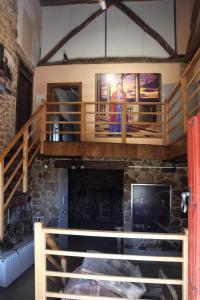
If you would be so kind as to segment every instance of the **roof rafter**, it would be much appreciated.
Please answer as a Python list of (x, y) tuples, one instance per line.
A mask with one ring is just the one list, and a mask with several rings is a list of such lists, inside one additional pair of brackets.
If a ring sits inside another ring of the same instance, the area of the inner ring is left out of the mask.
[[(140, 27), (154, 39), (162, 46), (169, 55), (173, 58), (177, 57), (177, 55), (175, 51), (159, 33), (157, 32), (138, 16), (135, 12), (130, 9), (125, 5), (119, 1), (117, 0), (108, 0), (106, 1), (107, 5), (107, 10), (111, 5), (115, 6), (125, 14), (135, 23)], [(95, 19), (99, 16), (104, 12), (101, 8), (91, 15), (84, 21), (79, 25), (72, 30), (55, 45), (40, 61), (38, 65), (43, 65), (47, 63), (56, 53), (58, 51), (71, 39), (82, 30)]]
[(99, 16), (104, 12), (102, 9), (99, 9), (91, 15), (84, 21), (79, 25), (72, 30), (59, 42), (47, 53), (44, 58), (42, 58), (38, 65), (46, 63), (56, 52), (60, 50), (62, 46), (63, 46), (72, 38), (78, 33), (82, 30), (95, 19)]
[(111, 0), (112, 4), (114, 5), (125, 14), (135, 23), (147, 33), (162, 46), (162, 47), (171, 57), (175, 57), (177, 56), (176, 52), (161, 35), (151, 27), (140, 17), (133, 11), (125, 5), (122, 3), (116, 0)]

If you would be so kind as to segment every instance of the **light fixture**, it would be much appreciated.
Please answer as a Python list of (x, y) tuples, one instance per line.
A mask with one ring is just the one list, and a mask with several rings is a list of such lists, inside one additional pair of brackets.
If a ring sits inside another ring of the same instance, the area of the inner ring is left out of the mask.
[(104, 0), (100, 0), (99, 4), (100, 4), (102, 10), (106, 10), (106, 1)]
[(69, 62), (69, 59), (65, 50), (63, 53), (63, 61), (67, 62), (68, 60)]
[(43, 165), (44, 169), (48, 169), (49, 167), (49, 161), (44, 161)]

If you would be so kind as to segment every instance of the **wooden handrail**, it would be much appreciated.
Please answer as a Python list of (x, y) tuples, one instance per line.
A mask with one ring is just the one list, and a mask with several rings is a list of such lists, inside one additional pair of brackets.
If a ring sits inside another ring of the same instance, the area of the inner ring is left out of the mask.
[(7, 146), (8, 147), (4, 148), (0, 155), (0, 161), (6, 156), (13, 147), (18, 141), (20, 137), (22, 137), (24, 132), (31, 124), (35, 117), (36, 116), (42, 111), (43, 107), (43, 105), (40, 105), (37, 110), (36, 110), (25, 124), (17, 133), (10, 142)]
[(69, 102), (64, 101), (60, 100), (62, 101), (52, 101), (45, 103), (48, 105), (66, 105), (81, 105), (83, 102), (86, 105), (96, 105), (101, 104), (106, 105), (117, 104), (121, 104), (126, 103), (126, 105), (143, 105), (160, 106), (164, 106), (164, 103), (162, 102), (148, 102), (136, 101), (138, 102), (132, 101), (128, 101), (120, 103), (117, 101), (111, 101), (107, 102), (101, 101), (95, 101), (87, 102), (89, 101), (79, 102), (73, 102), (67, 101)]
[(185, 70), (182, 75), (182, 77), (187, 76), (198, 62), (200, 59), (200, 46), (199, 48), (189, 64), (187, 66)]

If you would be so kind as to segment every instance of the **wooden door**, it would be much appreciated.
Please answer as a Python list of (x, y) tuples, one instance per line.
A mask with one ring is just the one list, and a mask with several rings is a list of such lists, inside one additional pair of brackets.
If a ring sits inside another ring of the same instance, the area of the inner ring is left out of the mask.
[[(62, 142), (71, 141), (76, 141), (80, 140), (80, 136), (81, 132), (80, 127), (80, 117), (82, 94), (82, 83), (49, 83), (47, 86), (47, 102), (58, 102), (52, 105), (48, 105), (48, 110), (50, 109), (55, 112), (58, 112), (58, 114), (52, 114), (51, 119), (54, 123), (48, 131), (57, 132), (49, 136), (50, 141), (64, 141)], [(61, 104), (56, 104), (60, 102), (64, 102), (68, 103), (67, 105)]]
[(18, 76), (17, 90), (16, 111), (16, 132), (20, 130), (22, 127), (27, 121), (30, 118), (32, 110), (32, 102), (33, 82), (33, 74), (21, 61), (19, 65)]
[(190, 120), (189, 127), (187, 135), (188, 155), (188, 168), (189, 182), (189, 186), (191, 190), (191, 199), (189, 204), (188, 215), (188, 225), (189, 247), (189, 256), (188, 260), (189, 264), (189, 293), (188, 300), (200, 300), (200, 113), (194, 117)]

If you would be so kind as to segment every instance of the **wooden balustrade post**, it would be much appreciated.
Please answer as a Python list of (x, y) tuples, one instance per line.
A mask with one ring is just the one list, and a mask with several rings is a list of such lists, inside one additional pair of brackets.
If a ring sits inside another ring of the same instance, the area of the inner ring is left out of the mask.
[(45, 297), (47, 285), (46, 282), (46, 274), (45, 276), (46, 270), (46, 257), (44, 252), (46, 247), (46, 243), (45, 234), (43, 230), (43, 226), (41, 222), (36, 222), (34, 226), (34, 233), (35, 249), (34, 254), (35, 252), (35, 300), (46, 300), (46, 295)]
[(25, 194), (28, 190), (28, 158), (29, 142), (29, 130), (28, 132), (29, 127), (27, 127), (24, 132), (23, 135), (23, 191)]
[(165, 145), (169, 145), (169, 101), (167, 98), (164, 103), (164, 143)]
[(85, 141), (85, 140), (86, 134), (85, 136), (86, 130), (86, 103), (82, 102), (81, 105), (81, 141)]
[(182, 112), (183, 129), (183, 131), (185, 134), (187, 130), (188, 114), (188, 100), (187, 83), (187, 77), (185, 76), (184, 75), (181, 79), (181, 92), (183, 101)]
[(0, 160), (0, 241), (2, 241), (4, 236), (4, 159)]
[(120, 105), (122, 105), (122, 109), (121, 124), (121, 131), (122, 143), (126, 143), (126, 127), (127, 123), (126, 125), (127, 121), (126, 119), (127, 111), (127, 105), (125, 102)]
[(47, 105), (45, 101), (46, 100), (41, 101), (43, 102), (43, 108), (41, 112), (40, 123), (40, 153), (43, 154), (44, 154), (44, 144), (46, 140), (46, 115)]

